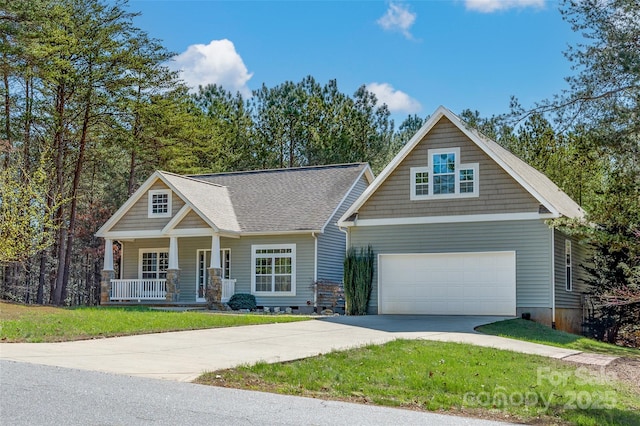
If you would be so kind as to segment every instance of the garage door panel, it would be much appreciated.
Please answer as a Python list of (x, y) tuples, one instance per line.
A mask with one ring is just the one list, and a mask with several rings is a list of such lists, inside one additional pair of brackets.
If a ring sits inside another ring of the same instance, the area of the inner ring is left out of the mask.
[(515, 315), (516, 306), (515, 275), (515, 252), (485, 252), (481, 253), (415, 254), (380, 254), (379, 259), (379, 299), (380, 313), (396, 314), (487, 315)]

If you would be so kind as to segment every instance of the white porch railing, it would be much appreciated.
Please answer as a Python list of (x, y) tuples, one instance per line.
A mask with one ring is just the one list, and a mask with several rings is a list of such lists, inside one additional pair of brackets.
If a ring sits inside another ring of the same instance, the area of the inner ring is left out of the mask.
[(111, 291), (110, 300), (114, 301), (119, 300), (164, 300), (166, 296), (166, 279), (113, 279), (111, 282)]
[(235, 286), (236, 280), (234, 279), (222, 279), (222, 283), (221, 302), (228, 302), (230, 298), (234, 293), (235, 295)]

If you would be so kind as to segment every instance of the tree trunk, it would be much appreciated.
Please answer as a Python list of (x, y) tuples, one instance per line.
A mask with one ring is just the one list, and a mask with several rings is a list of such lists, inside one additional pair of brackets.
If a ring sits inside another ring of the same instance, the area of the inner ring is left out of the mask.
[[(63, 83), (58, 85), (56, 93), (55, 105), (56, 117), (56, 128), (54, 136), (54, 144), (57, 152), (55, 164), (56, 172), (56, 180), (57, 186), (53, 192), (57, 191), (63, 198), (64, 194), (64, 157), (65, 155), (64, 132), (65, 97), (66, 93), (65, 86)], [(66, 252), (64, 249), (64, 245), (66, 238), (66, 230), (62, 220), (62, 207), (59, 207), (56, 212), (56, 219), (55, 223), (60, 227), (57, 239), (57, 260), (58, 266), (56, 270), (57, 272), (51, 284), (50, 302), (59, 306), (62, 293), (63, 274), (65, 261), (64, 256)]]
[(31, 166), (30, 149), (30, 143), (32, 119), (33, 92), (32, 88), (33, 78), (29, 76), (25, 76), (25, 99), (24, 126), (23, 149), (23, 163), (24, 173), (29, 174)]
[(47, 250), (42, 250), (40, 256), (40, 263), (38, 284), (36, 300), (36, 303), (41, 305), (44, 304), (44, 287), (46, 279), (46, 262)]
[(135, 186), (135, 176), (136, 156), (136, 152), (133, 148), (131, 153), (130, 160), (130, 167), (128, 185), (128, 195), (130, 196), (133, 194)]
[(25, 295), (25, 303), (30, 305), (31, 301), (31, 280), (32, 264), (33, 258), (31, 257), (26, 261), (25, 270), (25, 276), (24, 280), (26, 288)]
[[(10, 99), (9, 73), (6, 52), (3, 56), (3, 79), (5, 96), (4, 97), (4, 103), (5, 127), (7, 148), (8, 150), (7, 154), (4, 159), (4, 166), (6, 169), (9, 165), (9, 153), (13, 146), (11, 140), (11, 132), (10, 109), (11, 104)], [(3, 37), (3, 44), (7, 43), (6, 42), (6, 37)]]
[[(92, 95), (92, 89), (89, 88), (86, 96), (84, 114), (80, 142), (78, 149), (78, 156), (75, 167), (71, 195), (71, 204), (69, 216), (66, 249), (64, 257), (63, 270), (61, 274), (58, 270), (59, 277), (62, 274), (62, 281), (58, 280), (59, 285), (56, 289), (56, 297), (54, 301), (56, 305), (62, 304), (66, 298), (66, 289), (68, 284), (70, 273), (70, 264), (72, 256), (77, 214), (78, 192), (86, 148), (89, 125)], [(91, 64), (89, 64), (89, 73), (91, 73)]]

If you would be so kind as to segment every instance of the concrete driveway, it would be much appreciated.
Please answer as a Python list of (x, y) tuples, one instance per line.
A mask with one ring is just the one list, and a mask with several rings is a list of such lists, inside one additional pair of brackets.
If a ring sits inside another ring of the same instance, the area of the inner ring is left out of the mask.
[(563, 358), (580, 352), (480, 334), (473, 330), (476, 326), (504, 319), (503, 317), (461, 316), (408, 316), (374, 315), (359, 317), (333, 317), (299, 322), (163, 333), (59, 343), (0, 343), (0, 359), (136, 376), (189, 382), (204, 372), (263, 361), (271, 363), (303, 358), (337, 350), (372, 344), (381, 344), (399, 338), (462, 342), (558, 358)]

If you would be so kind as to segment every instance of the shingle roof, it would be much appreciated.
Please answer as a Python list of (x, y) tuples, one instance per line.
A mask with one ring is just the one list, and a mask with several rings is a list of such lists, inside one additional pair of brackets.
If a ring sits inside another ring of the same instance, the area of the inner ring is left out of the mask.
[(231, 200), (228, 189), (226, 187), (212, 183), (166, 172), (159, 172), (171, 186), (189, 201), (202, 217), (207, 219), (219, 229), (222, 230), (239, 232), (241, 230)]
[[(328, 220), (362, 173), (369, 166), (365, 163), (348, 164), (226, 173), (188, 176), (191, 181), (219, 185), (226, 188), (241, 232), (248, 233), (305, 231), (319, 231), (323, 229)], [(193, 185), (194, 193), (188, 197), (192, 203), (209, 196), (210, 190), (197, 192), (197, 187)]]
[(584, 210), (544, 174), (528, 164), (512, 153), (494, 141), (474, 129), (467, 127), (469, 131), (473, 132), (480, 138), (487, 148), (503, 161), (510, 167), (524, 180), (533, 188), (562, 215), (569, 218), (583, 218), (585, 214)]

